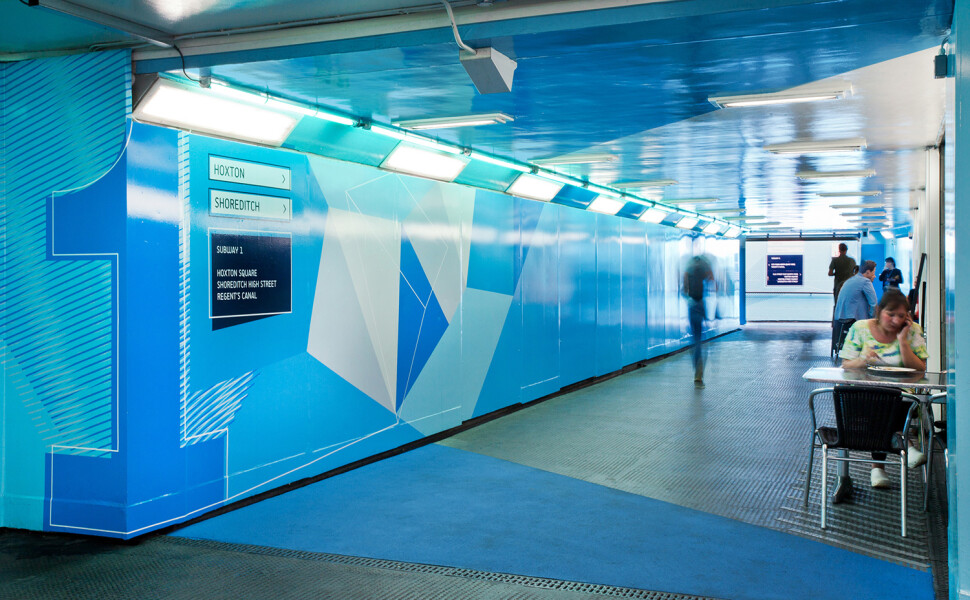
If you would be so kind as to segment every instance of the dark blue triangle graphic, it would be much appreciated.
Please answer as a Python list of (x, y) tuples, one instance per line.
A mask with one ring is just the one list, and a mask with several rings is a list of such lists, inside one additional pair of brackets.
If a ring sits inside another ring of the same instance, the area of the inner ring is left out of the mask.
[(401, 256), (400, 260), (401, 268), (399, 299), (398, 355), (396, 394), (396, 409), (399, 408), (447, 328), (448, 323), (434, 294), (430, 283), (409, 239), (402, 232)]

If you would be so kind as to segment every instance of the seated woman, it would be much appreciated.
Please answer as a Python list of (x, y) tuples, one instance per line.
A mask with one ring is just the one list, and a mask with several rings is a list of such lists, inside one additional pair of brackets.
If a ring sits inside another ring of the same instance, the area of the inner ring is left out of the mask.
[[(870, 365), (894, 366), (925, 370), (928, 356), (926, 343), (921, 329), (910, 316), (908, 299), (897, 289), (891, 288), (886, 290), (876, 308), (874, 319), (856, 321), (850, 329), (839, 355), (843, 359), (842, 368), (865, 368)], [(889, 480), (882, 466), (874, 464), (871, 475), (871, 485), (878, 488), (888, 487)], [(908, 450), (908, 467), (913, 468), (925, 463), (925, 455), (911, 446)], [(873, 453), (873, 460), (885, 460), (885, 454)]]

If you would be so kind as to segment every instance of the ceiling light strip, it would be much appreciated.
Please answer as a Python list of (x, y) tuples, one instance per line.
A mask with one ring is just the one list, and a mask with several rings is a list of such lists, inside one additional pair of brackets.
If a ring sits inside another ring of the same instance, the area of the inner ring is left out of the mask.
[(876, 171), (872, 169), (864, 169), (860, 170), (828, 171), (800, 171), (796, 173), (796, 177), (803, 180), (808, 179), (843, 178), (867, 178), (875, 175)]
[(820, 197), (860, 197), (877, 196), (881, 194), (882, 192), (878, 190), (868, 190), (870, 191), (840, 192), (818, 192), (816, 195)]
[(529, 173), (533, 169), (529, 166), (516, 163), (476, 151), (472, 150), (470, 154), (470, 158), (483, 162), (506, 168), (524, 173)]
[(656, 180), (647, 180), (633, 181), (617, 182), (611, 185), (612, 187), (623, 190), (628, 189), (641, 189), (670, 186), (678, 184), (678, 181), (673, 179), (658, 179)]
[[(680, 208), (666, 206), (621, 191), (615, 187), (605, 186), (562, 175), (530, 164), (521, 164), (440, 141), (404, 130), (378, 124), (373, 124), (315, 106), (214, 80), (209, 88), (202, 88), (176, 77), (160, 73), (159, 81), (165, 80), (167, 84), (203, 98), (217, 96), (229, 101), (240, 101), (257, 108), (263, 108), (276, 113), (280, 112), (323, 119), (346, 126), (360, 127), (382, 136), (463, 158), (464, 163), (472, 159), (507, 168), (526, 174), (566, 185), (594, 190), (607, 197), (635, 202), (668, 214), (676, 212), (696, 220), (700, 220), (701, 214)], [(395, 170), (447, 181), (455, 178), (461, 169), (457, 169), (456, 175), (428, 175), (415, 170), (407, 170), (399, 167), (397, 159), (388, 161), (390, 153), (382, 166)], [(626, 182), (625, 187), (657, 187), (677, 184), (676, 180), (652, 180), (636, 182)], [(717, 202), (717, 198), (704, 199), (680, 200), (684, 203)], [(202, 128), (197, 129), (176, 123), (162, 123), (172, 126), (201, 131), (210, 131)], [(279, 146), (286, 137), (268, 142)], [(231, 133), (215, 132), (222, 135), (244, 139)], [(506, 192), (512, 194), (518, 177)], [(244, 140), (265, 143), (262, 139), (249, 139)]]
[(799, 140), (790, 142), (766, 145), (763, 149), (776, 154), (795, 154), (793, 155), (837, 152), (860, 151), (868, 146), (866, 139), (861, 137), (838, 140)]
[(577, 154), (567, 155), (537, 159), (532, 159), (530, 162), (537, 165), (561, 165), (584, 164), (595, 164), (608, 163), (617, 161), (619, 157), (613, 154), (607, 153), (587, 153), (585, 154)]
[(515, 120), (512, 116), (500, 112), (489, 113), (471, 114), (458, 116), (416, 119), (397, 121), (391, 124), (403, 129), (415, 130), (468, 127), (508, 123)]
[(707, 100), (719, 108), (744, 107), (802, 103), (829, 100), (843, 99), (851, 93), (851, 87), (846, 86), (838, 89), (796, 90), (789, 90), (752, 94), (713, 96)]

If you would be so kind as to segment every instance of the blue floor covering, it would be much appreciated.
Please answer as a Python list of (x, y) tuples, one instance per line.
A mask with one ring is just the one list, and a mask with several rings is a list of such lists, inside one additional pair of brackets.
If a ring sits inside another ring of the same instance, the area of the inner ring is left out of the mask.
[(932, 574), (850, 552), (821, 543), (486, 456), (436, 445), (430, 445), (175, 531), (174, 536), (402, 561), (738, 600), (770, 599), (933, 600)]

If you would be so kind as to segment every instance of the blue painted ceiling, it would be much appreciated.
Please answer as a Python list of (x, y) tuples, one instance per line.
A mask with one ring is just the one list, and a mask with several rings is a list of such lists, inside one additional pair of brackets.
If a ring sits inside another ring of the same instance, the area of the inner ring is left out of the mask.
[[(544, 1), (452, 2), (462, 40), (473, 47), (494, 47), (518, 62), (511, 93), (479, 95), (458, 59), (459, 53), (443, 4), (395, 0), (358, 1), (204, 0), (170, 3), (159, 0), (90, 1), (80, 4), (167, 34), (183, 53), (185, 72), (193, 78), (202, 74), (380, 122), (499, 111), (515, 117), (513, 123), (426, 132), (440, 139), (523, 162), (571, 153), (605, 152), (617, 156), (614, 162), (557, 167), (560, 171), (606, 185), (629, 180), (676, 179), (678, 184), (653, 193), (660, 199), (715, 197), (720, 200), (700, 209), (743, 208), (803, 232), (855, 228), (817, 192), (879, 190), (896, 226), (908, 223), (911, 205), (925, 183), (925, 147), (936, 143), (942, 127), (945, 80), (933, 79), (933, 59), (949, 30), (953, 0), (814, 0)], [(126, 33), (45, 9), (8, 2), (0, 6), (4, 34), (0, 49), (9, 60), (42, 51), (73, 50), (84, 44), (141, 44)], [(777, 90), (826, 82), (852, 85), (848, 99), (801, 105), (716, 109), (709, 96)], [(762, 148), (768, 143), (865, 137), (869, 147), (859, 154), (777, 157)], [(137, 72), (182, 71), (183, 58), (170, 49), (141, 45), (133, 51)], [(797, 170), (870, 169), (878, 175), (864, 180), (812, 182), (796, 179)], [(296, 145), (321, 145), (319, 129), (308, 128)], [(45, 32), (36, 38), (21, 34), (28, 30)]]

